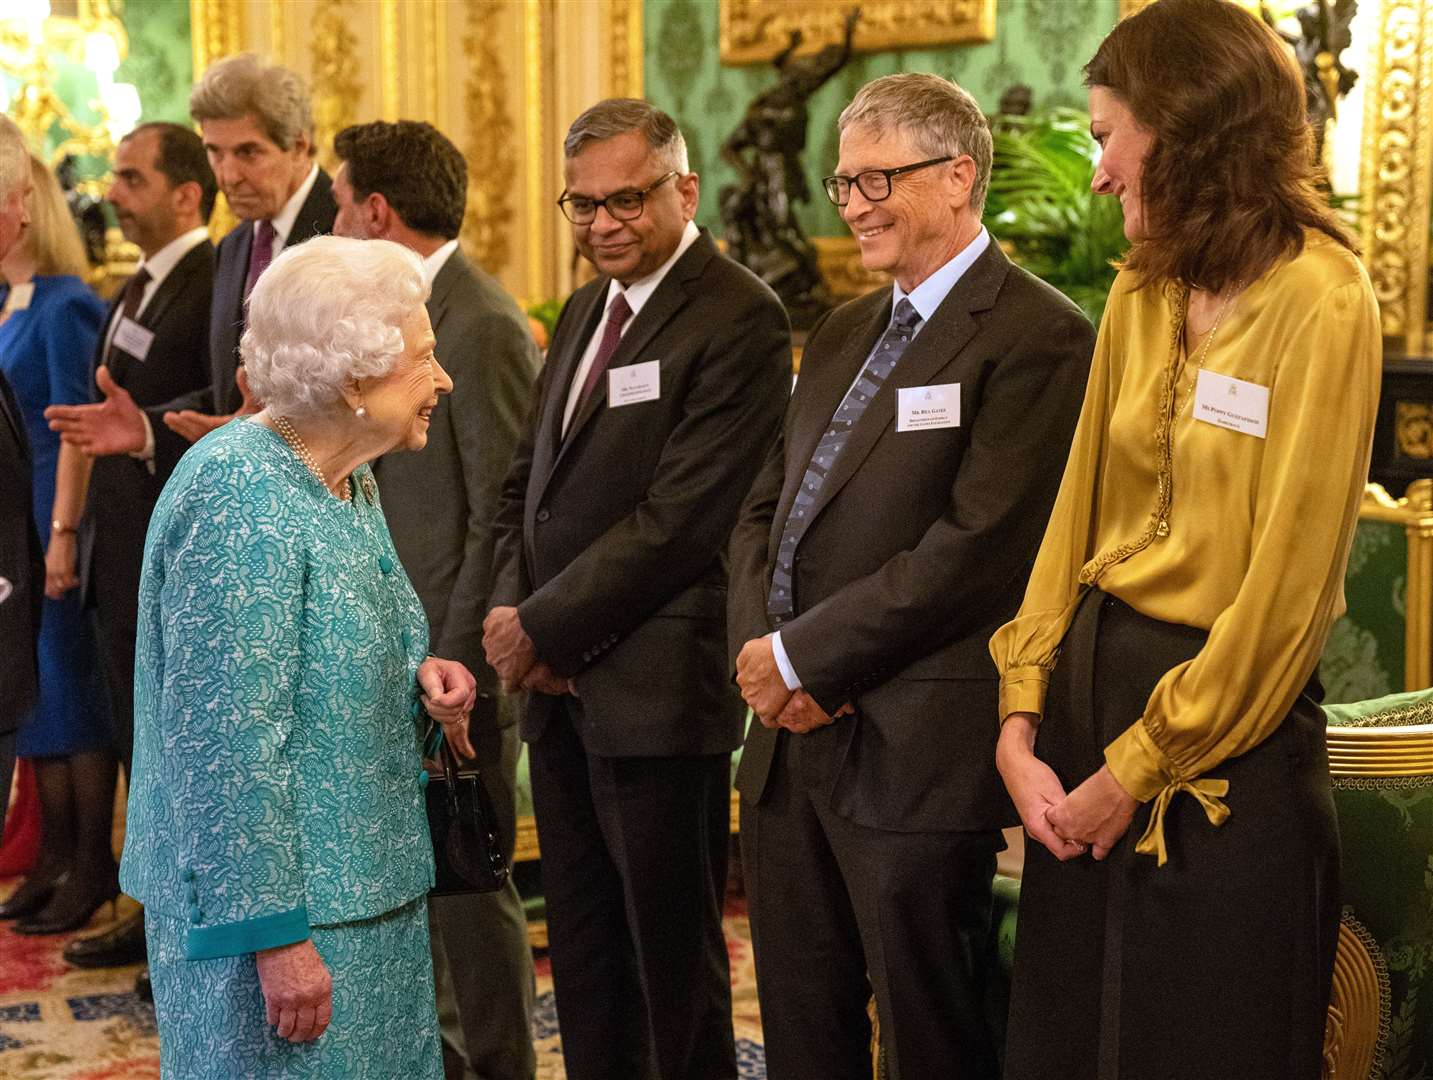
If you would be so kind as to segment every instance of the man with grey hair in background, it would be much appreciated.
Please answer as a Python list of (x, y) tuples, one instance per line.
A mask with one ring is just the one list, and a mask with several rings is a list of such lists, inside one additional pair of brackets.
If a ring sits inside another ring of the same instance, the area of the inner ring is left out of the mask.
[(569, 298), (559, 318), (539, 385), (538, 402), (508, 474), (496, 522), (496, 568), (484, 643), (488, 660), (506, 685), (531, 691), (520, 733), (528, 741), (563, 1056), (569, 1080), (732, 1080), (736, 1075), (728, 965), (721, 920), (729, 841), (730, 753), (739, 745), (744, 712), (725, 665), (726, 544), (741, 501), (777, 429), (792, 370), (788, 320), (775, 295), (749, 271), (723, 256), (694, 221), (700, 190), (675, 121), (643, 100), (601, 101), (574, 120), (564, 144), (566, 190), (559, 201), (579, 249), (601, 275)]
[(898, 1080), (997, 1078), (1003, 1008), (986, 994), (991, 980), (991, 886), (1003, 828), (1017, 821), (994, 766), (998, 680), (986, 643), (1018, 606), (1054, 500), (1082, 401), (1095, 332), (1074, 303), (1008, 261), (980, 223), (993, 145), (982, 111), (966, 91), (935, 75), (900, 73), (867, 84), (840, 116), (840, 160), (825, 189), (856, 237), (865, 268), (890, 273), (895, 283), (831, 311), (811, 330), (781, 439), (748, 496), (731, 544), (730, 647), (738, 682), (755, 715), (736, 778), (742, 801), (742, 847), (769, 1077), (867, 1080), (871, 1074), (868, 1000), (874, 991), (887, 1073)]
[[(36, 652), (44, 577), (43, 553), (33, 514), (30, 449), (18, 405), (5, 378), (0, 373), (0, 640), (6, 644), (0, 651), (0, 726), (0, 832), (3, 832), (13, 772), (16, 730), (34, 701), (38, 685)], [(0, 115), (0, 260), (17, 245), (29, 223), (27, 200), (31, 185), (29, 153), (21, 132), (8, 118)]]
[(131, 403), (121, 403), (102, 430), (98, 425), (92, 433), (106, 453), (129, 453), (157, 464), (157, 472), (166, 474), (194, 441), (231, 419), (237, 412), (256, 412), (259, 406), (248, 399), (239, 364), (238, 344), (246, 323), (246, 299), (260, 273), (283, 248), (331, 231), (336, 209), (330, 177), (316, 164), (309, 88), (298, 73), (247, 53), (223, 59), (207, 69), (190, 93), (190, 113), (199, 126), (212, 171), (239, 225), (225, 236), (217, 247), (209, 335), (210, 386), (141, 412)]

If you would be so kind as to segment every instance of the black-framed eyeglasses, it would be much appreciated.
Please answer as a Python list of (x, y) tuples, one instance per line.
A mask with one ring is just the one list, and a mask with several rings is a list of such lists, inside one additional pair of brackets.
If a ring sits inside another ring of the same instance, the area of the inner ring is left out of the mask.
[(557, 201), (563, 213), (572, 224), (585, 225), (594, 221), (599, 208), (605, 207), (611, 217), (620, 221), (629, 221), (639, 218), (643, 211), (646, 195), (680, 173), (674, 170), (669, 172), (643, 189), (620, 191), (609, 195), (602, 199), (571, 195), (565, 192)]
[(954, 160), (954, 156), (949, 155), (895, 168), (865, 170), (853, 176), (835, 175), (823, 178), (823, 185), (830, 201), (838, 207), (848, 205), (851, 187), (853, 183), (867, 200), (875, 202), (888, 198), (892, 190), (892, 177)]

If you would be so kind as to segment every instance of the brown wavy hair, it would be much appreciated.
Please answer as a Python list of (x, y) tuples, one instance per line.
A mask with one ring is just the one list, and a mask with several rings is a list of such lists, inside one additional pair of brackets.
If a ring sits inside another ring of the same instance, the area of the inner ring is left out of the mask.
[(1306, 227), (1321, 231), (1349, 249), (1357, 250), (1317, 189), (1318, 170), (1302, 75), (1285, 45), (1262, 21), (1228, 0), (1159, 0), (1117, 24), (1085, 67), (1085, 86), (1112, 90), (1154, 136), (1139, 179), (1146, 234), (1134, 243), (1120, 267), (1134, 272), (1140, 287), (1162, 280), (1216, 292), (1236, 282), (1251, 282), (1281, 259), (1301, 252)]

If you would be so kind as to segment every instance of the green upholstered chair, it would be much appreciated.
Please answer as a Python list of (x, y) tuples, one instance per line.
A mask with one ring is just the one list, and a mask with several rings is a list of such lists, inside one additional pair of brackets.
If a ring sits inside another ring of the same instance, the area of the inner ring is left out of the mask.
[(1433, 1075), (1433, 692), (1426, 689), (1348, 705), (1327, 705), (1329, 755), (1342, 843), (1344, 911), (1330, 1012), (1325, 1075), (1340, 1080), (1412, 1080)]
[(1433, 681), (1433, 530), (1433, 481), (1421, 480), (1412, 484), (1403, 498), (1394, 501), (1379, 484), (1366, 485), (1345, 582), (1348, 611), (1334, 626), (1319, 665), (1327, 702), (1341, 703), (1380, 698), (1386, 694), (1429, 686)]

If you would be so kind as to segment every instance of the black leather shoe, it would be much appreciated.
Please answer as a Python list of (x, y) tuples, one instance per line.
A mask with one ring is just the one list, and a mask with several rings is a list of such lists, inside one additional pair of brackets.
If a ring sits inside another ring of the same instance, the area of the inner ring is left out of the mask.
[(97, 934), (73, 940), (66, 945), (62, 953), (64, 960), (75, 966), (85, 968), (98, 968), (124, 966), (145, 961), (147, 955), (143, 909), (139, 908)]
[(50, 901), (58, 886), (62, 884), (68, 875), (62, 874), (57, 878), (47, 881), (42, 881), (32, 877), (25, 880), (7, 900), (0, 904), (0, 920), (19, 919), (34, 915), (43, 909)]
[(109, 920), (118, 917), (115, 908), (119, 891), (117, 884), (86, 896), (72, 897), (62, 887), (47, 906), (36, 914), (17, 921), (11, 928), (14, 933), (29, 936), (42, 936), (73, 932), (86, 926), (100, 909), (106, 905), (110, 905)]
[(135, 992), (142, 1001), (153, 1003), (153, 992), (150, 974), (147, 968), (138, 975), (135, 985)]

